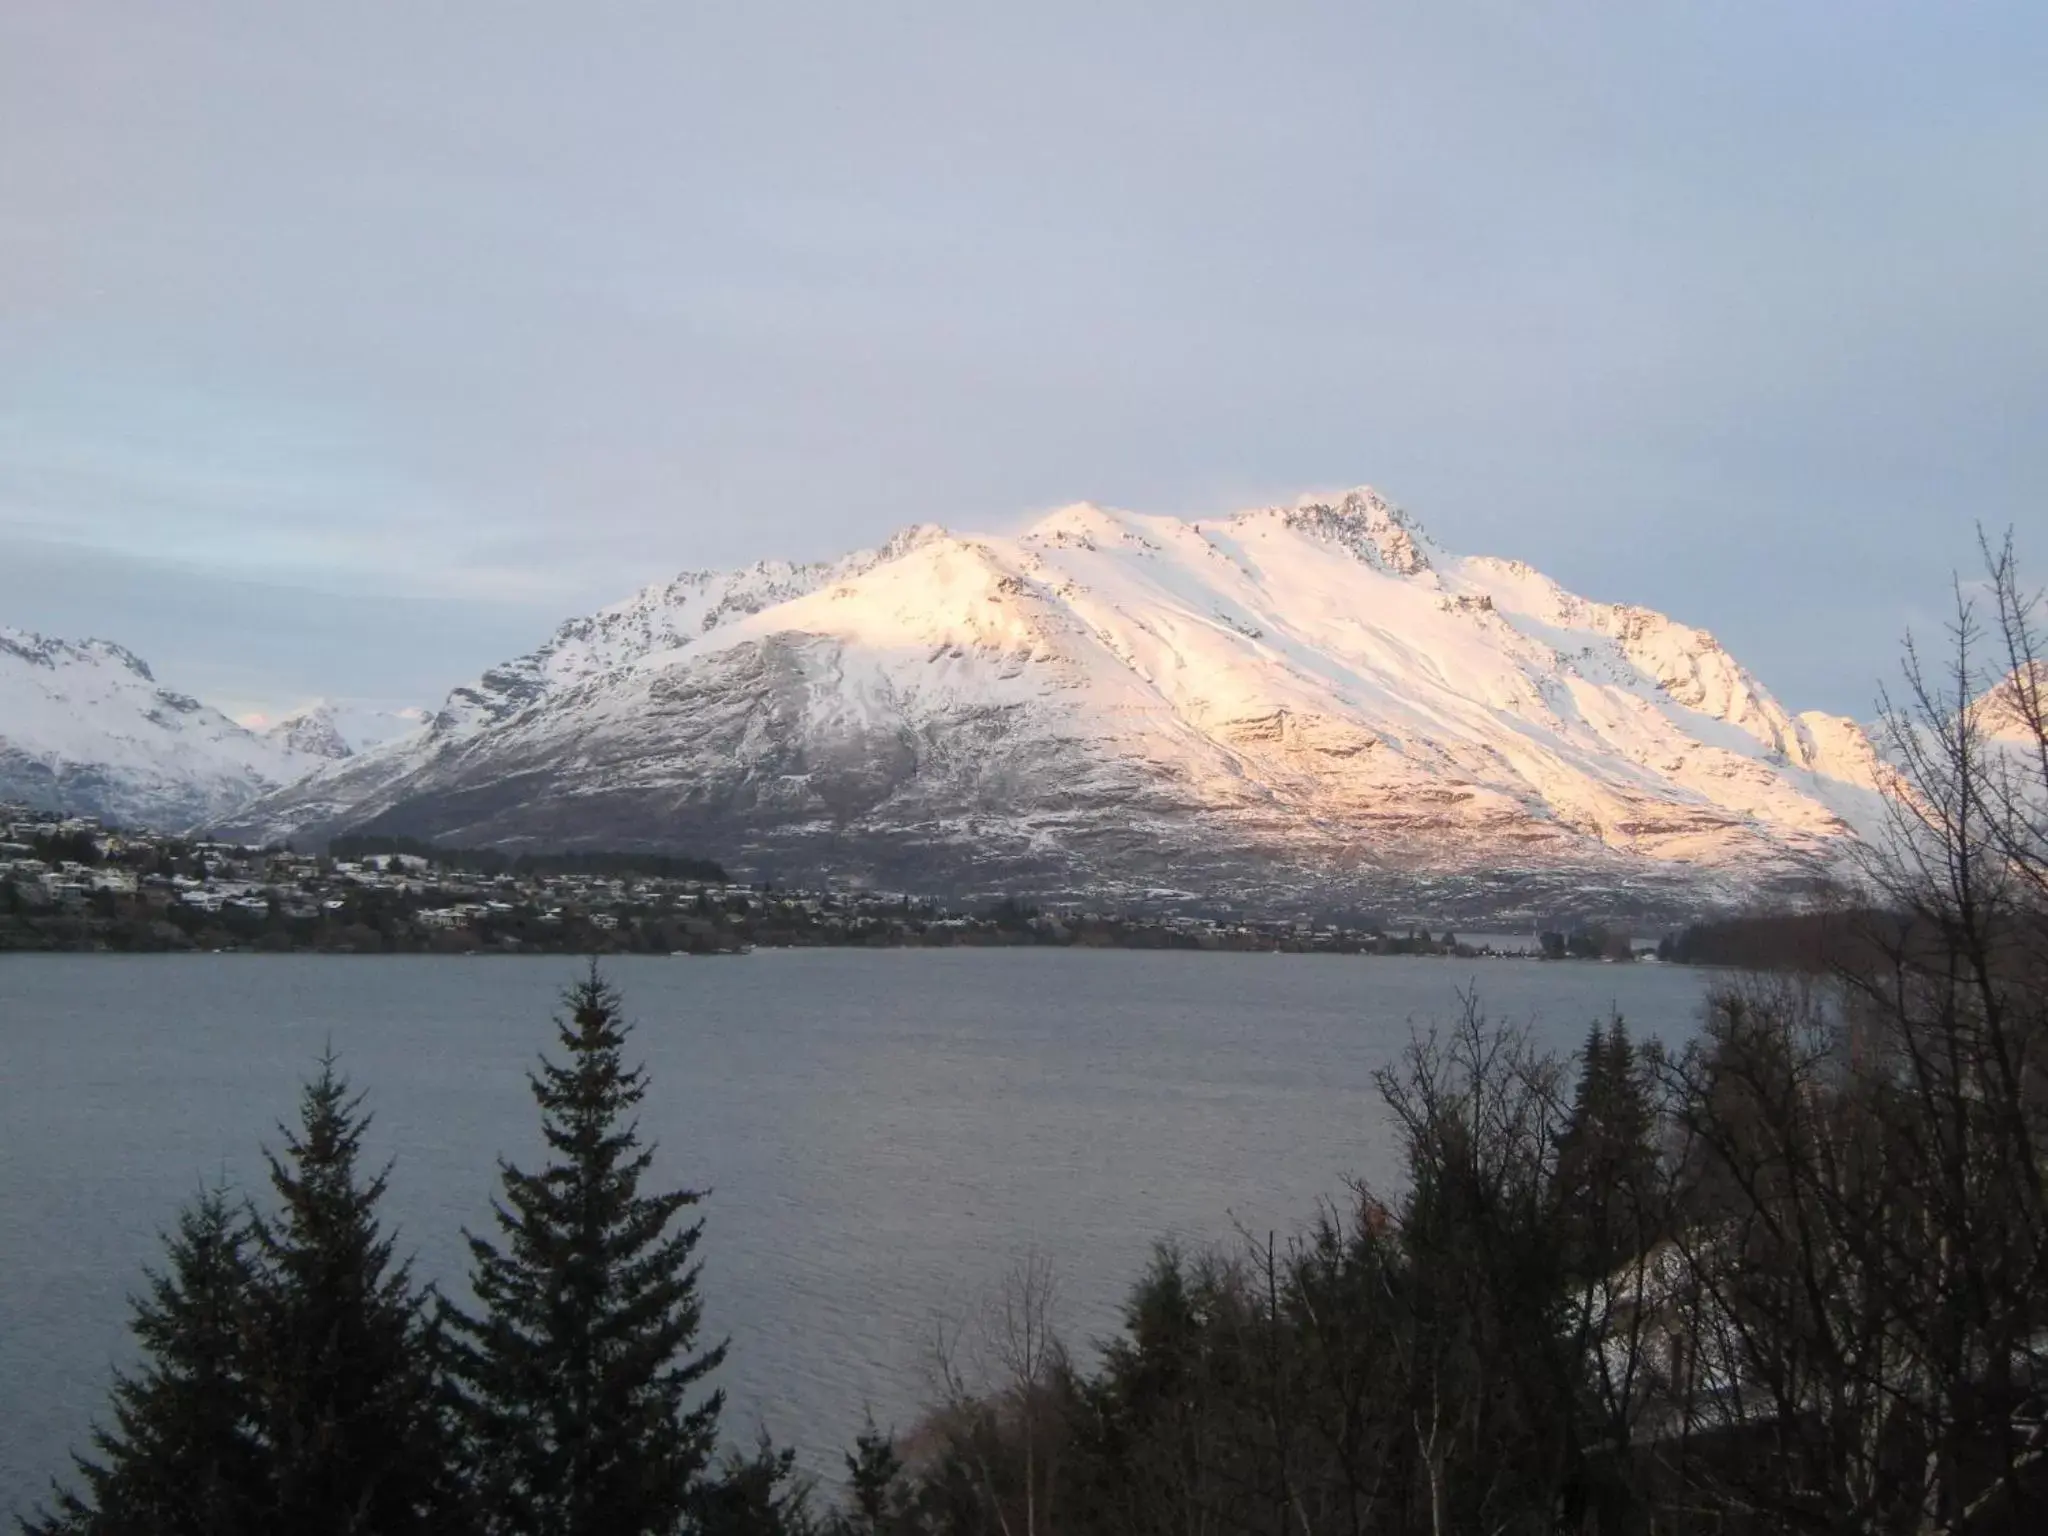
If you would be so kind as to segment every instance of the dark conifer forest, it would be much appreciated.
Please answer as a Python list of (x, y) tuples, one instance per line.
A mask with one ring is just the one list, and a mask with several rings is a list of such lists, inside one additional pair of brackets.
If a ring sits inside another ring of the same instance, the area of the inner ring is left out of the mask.
[(1961, 604), (1941, 671), (1909, 658), (1906, 689), (1888, 723), (1899, 780), (1862, 900), (1831, 920), (1823, 962), (1775, 975), (1729, 972), (1684, 1050), (1637, 1042), (1619, 1017), (1594, 1022), (1573, 1058), (1547, 1058), (1468, 997), (1454, 1023), (1419, 1036), (1377, 1086), (1403, 1153), (1395, 1186), (1347, 1190), (1311, 1229), (1190, 1251), (1162, 1248), (1132, 1284), (1113, 1338), (1067, 1341), (1050, 1326), (1056, 1277), (1027, 1259), (991, 1310), (983, 1350), (941, 1349), (936, 1397), (916, 1424), (868, 1428), (844, 1454), (843, 1479), (805, 1479), (789, 1446), (730, 1444), (721, 1417), (725, 1345), (702, 1334), (699, 1193), (652, 1187), (634, 1107), (658, 1088), (632, 1064), (622, 1002), (595, 968), (570, 992), (553, 1050), (530, 1080), (548, 1151), (540, 1167), (501, 1167), (501, 1196), (469, 1237), (471, 1304), (460, 1307), (413, 1276), (379, 1217), (389, 1171), (360, 1161), (367, 1110), (331, 1058), (318, 1064), (257, 1199), (210, 1190), (177, 1218), (132, 1318), (143, 1363), (115, 1383), (97, 1434), (23, 1529), (35, 1533), (490, 1533), (495, 1536), (737, 1532), (941, 1536), (1485, 1533), (2038, 1532), (2048, 1493), (2048, 672), (2009, 553), (1992, 551), (1989, 615)]

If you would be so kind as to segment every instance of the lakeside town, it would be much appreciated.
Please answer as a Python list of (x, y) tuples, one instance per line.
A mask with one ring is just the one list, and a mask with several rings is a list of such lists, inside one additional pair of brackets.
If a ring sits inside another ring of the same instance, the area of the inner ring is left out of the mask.
[(735, 955), (760, 947), (928, 947), (1022, 945), (1521, 958), (1636, 959), (1639, 949), (1627, 936), (1598, 929), (1537, 935), (1526, 943), (1468, 942), (1413, 926), (1396, 931), (1309, 915), (1173, 914), (1102, 911), (1007, 900), (970, 913), (917, 893), (848, 888), (808, 889), (739, 883), (710, 861), (625, 854), (530, 856), (514, 860), (496, 852), (434, 848), (400, 839), (340, 839), (323, 853), (240, 845), (102, 825), (99, 821), (0, 804), (0, 950), (509, 954), (544, 953)]

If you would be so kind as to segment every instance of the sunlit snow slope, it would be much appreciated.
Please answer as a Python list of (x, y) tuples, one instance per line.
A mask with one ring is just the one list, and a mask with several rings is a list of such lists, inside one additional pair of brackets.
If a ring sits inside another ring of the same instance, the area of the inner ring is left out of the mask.
[(429, 731), (330, 768), (235, 818), (244, 834), (308, 836), (364, 825), (469, 844), (685, 847), (772, 874), (820, 871), (954, 890), (1309, 890), (1364, 899), (1421, 888), (1495, 892), (1547, 878), (1728, 898), (1831, 857), (1877, 813), (1872, 748), (1852, 721), (1787, 711), (1707, 634), (1644, 609), (1586, 601), (1518, 562), (1446, 555), (1400, 510), (1366, 491), (1201, 522), (1071, 506), (1016, 537), (970, 537), (922, 527), (836, 565), (765, 565), (730, 575), (691, 574), (561, 630), (547, 646), (455, 692)]
[(252, 797), (305, 774), (314, 760), (281, 743), (266, 741), (193, 698), (160, 686), (145, 663), (121, 646), (98, 639), (72, 643), (0, 626), (0, 799), (47, 810), (96, 815), (114, 823), (180, 829), (243, 805)]

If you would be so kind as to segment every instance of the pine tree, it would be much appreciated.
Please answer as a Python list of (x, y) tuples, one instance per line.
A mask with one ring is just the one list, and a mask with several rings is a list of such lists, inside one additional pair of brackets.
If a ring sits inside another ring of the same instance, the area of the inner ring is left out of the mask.
[(833, 1536), (900, 1536), (913, 1528), (905, 1466), (897, 1451), (893, 1436), (878, 1430), (870, 1414), (852, 1452), (846, 1452), (847, 1486), (845, 1507), (834, 1516), (828, 1527)]
[(436, 1338), (406, 1262), (397, 1262), (375, 1214), (387, 1186), (388, 1170), (363, 1180), (357, 1167), (367, 1120), (329, 1056), (303, 1093), (299, 1131), (285, 1130), (285, 1155), (268, 1159), (279, 1212), (253, 1223), (260, 1269), (251, 1316), (250, 1341), (271, 1485), (265, 1530), (391, 1536), (462, 1529), (459, 1459), (443, 1413), (434, 1369)]
[(700, 1482), (694, 1494), (688, 1526), (694, 1536), (816, 1536), (819, 1526), (810, 1509), (810, 1482), (796, 1472), (794, 1451), (775, 1448), (764, 1429), (751, 1456), (733, 1450), (721, 1458), (714, 1473)]
[(1556, 1192), (1571, 1270), (1585, 1280), (1605, 1276), (1617, 1265), (1636, 1257), (1653, 1240), (1657, 1186), (1654, 1112), (1649, 1102), (1641, 1056), (1618, 1013), (1604, 1027), (1592, 1026), (1581, 1056), (1581, 1070), (1569, 1119), (1559, 1142)]
[(246, 1220), (218, 1187), (206, 1191), (180, 1216), (175, 1233), (166, 1238), (168, 1265), (149, 1275), (147, 1295), (136, 1299), (131, 1327), (147, 1362), (136, 1375), (118, 1377), (112, 1391), (113, 1424), (94, 1433), (98, 1458), (77, 1461), (85, 1492), (59, 1491), (56, 1511), (23, 1524), (35, 1536), (240, 1536), (258, 1531), (264, 1481), (262, 1450), (256, 1438), (256, 1408), (241, 1340), (252, 1280)]
[(544, 1058), (530, 1082), (552, 1158), (539, 1173), (501, 1162), (503, 1200), (493, 1205), (505, 1247), (469, 1234), (478, 1315), (444, 1307), (450, 1335), (448, 1359), (468, 1416), (491, 1531), (556, 1536), (647, 1536), (679, 1530), (707, 1483), (723, 1398), (715, 1390), (691, 1406), (692, 1391), (724, 1359), (724, 1344), (695, 1353), (702, 1312), (694, 1254), (703, 1223), (675, 1224), (700, 1191), (641, 1192), (654, 1149), (641, 1141), (631, 1114), (646, 1092), (645, 1070), (625, 1067), (620, 999), (593, 967), (566, 996), (569, 1018), (556, 1022), (565, 1065)]

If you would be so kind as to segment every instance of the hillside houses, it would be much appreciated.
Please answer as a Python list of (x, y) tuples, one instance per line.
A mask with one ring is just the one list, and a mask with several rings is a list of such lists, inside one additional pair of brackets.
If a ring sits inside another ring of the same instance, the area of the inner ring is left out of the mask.
[[(1109, 909), (1002, 900), (977, 911), (949, 911), (918, 893), (864, 889), (790, 889), (635, 868), (632, 855), (596, 855), (558, 862), (611, 862), (616, 868), (513, 868), (500, 856), (449, 851), (328, 854), (178, 838), (0, 807), (0, 948), (258, 949), (345, 952), (409, 951), (726, 953), (767, 946), (1031, 945), (1487, 955), (1417, 930), (1402, 934), (1300, 914), (1265, 919), (1185, 912), (1120, 913)], [(639, 862), (660, 869), (707, 866), (650, 857)]]

